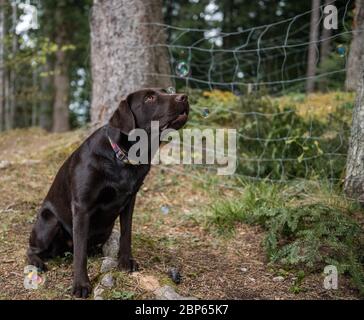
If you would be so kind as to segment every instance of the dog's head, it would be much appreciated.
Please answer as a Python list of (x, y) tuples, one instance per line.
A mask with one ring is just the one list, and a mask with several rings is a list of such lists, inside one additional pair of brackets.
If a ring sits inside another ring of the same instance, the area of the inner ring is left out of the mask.
[(184, 94), (169, 94), (165, 89), (143, 89), (130, 94), (126, 98), (121, 101), (119, 106), (112, 116), (109, 122), (111, 126), (115, 127), (121, 130), (124, 134), (128, 135), (131, 130), (138, 128), (149, 130), (151, 126), (151, 121), (159, 121), (159, 126), (161, 131), (168, 128), (179, 129), (187, 122), (189, 111), (188, 97)]

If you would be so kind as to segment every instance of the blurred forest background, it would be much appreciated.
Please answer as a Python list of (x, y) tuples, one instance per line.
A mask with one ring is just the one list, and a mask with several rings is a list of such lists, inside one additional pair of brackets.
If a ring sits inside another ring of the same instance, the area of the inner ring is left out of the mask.
[[(324, 1), (302, 1), (268, 0), (255, 1), (233, 0), (164, 0), (162, 4), (156, 1), (163, 11), (163, 23), (170, 27), (165, 28), (170, 58), (166, 63), (170, 63), (173, 73), (179, 61), (188, 61), (189, 74), (181, 80), (178, 73), (173, 82), (179, 89), (190, 88), (211, 89), (218, 88), (239, 94), (247, 92), (246, 86), (239, 83), (259, 85), (248, 86), (250, 91), (258, 88), (276, 96), (290, 91), (301, 92), (319, 90), (345, 89), (345, 67), (352, 36), (353, 21), (355, 1), (339, 0), (325, 2), (337, 5), (339, 23), (337, 29), (329, 30), (323, 28), (322, 12)], [(28, 1), (13, 1), (1, 0), (0, 41), (0, 84), (1, 89), (0, 112), (0, 130), (33, 126), (37, 126), (54, 131), (64, 131), (83, 125), (90, 121), (91, 79), (90, 13), (92, 5), (92, 0)], [(318, 11), (314, 39), (310, 33), (311, 9)], [(33, 4), (37, 9), (35, 26), (31, 24), (29, 11), (24, 4)], [(314, 79), (308, 85), (305, 80), (289, 82), (285, 80), (298, 79), (307, 75), (308, 71)], [(318, 51), (311, 56), (307, 53), (312, 49)], [(261, 71), (257, 70), (258, 58), (260, 66)], [(313, 41), (314, 49), (308, 45)], [(289, 30), (288, 39), (284, 38)], [(200, 50), (193, 50), (196, 45)], [(348, 87), (353, 90), (353, 84)]]

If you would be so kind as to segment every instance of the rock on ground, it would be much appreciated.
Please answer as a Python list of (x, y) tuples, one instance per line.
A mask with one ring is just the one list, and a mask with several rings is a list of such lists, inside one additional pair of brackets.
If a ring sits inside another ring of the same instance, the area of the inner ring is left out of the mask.
[(160, 287), (160, 285), (158, 280), (156, 277), (149, 275), (144, 275), (139, 272), (134, 272), (133, 274), (132, 272), (132, 277), (136, 278), (139, 286), (143, 289), (147, 291), (154, 291)]
[(171, 287), (167, 285), (164, 286), (159, 288), (154, 291), (154, 293), (156, 297), (157, 300), (197, 300), (197, 298), (193, 297), (186, 297), (182, 296), (175, 292), (175, 290)]
[(100, 269), (101, 273), (106, 273), (111, 271), (117, 267), (117, 260), (111, 257), (105, 257), (103, 261)]
[(113, 230), (109, 238), (103, 247), (103, 255), (106, 257), (111, 257), (116, 259), (118, 256), (119, 246), (119, 242), (120, 234), (118, 231), (114, 230)]
[(281, 282), (285, 280), (286, 279), (282, 276), (277, 276), (273, 278), (273, 281), (276, 282)]
[(94, 290), (94, 300), (103, 300), (102, 295), (103, 291), (104, 293), (104, 288), (102, 288), (102, 287), (100, 284), (96, 286)]
[(6, 160), (0, 160), (0, 169), (4, 169), (10, 166), (10, 162)]
[(104, 275), (100, 283), (103, 286), (107, 288), (112, 288), (114, 285), (114, 280), (112, 274), (108, 273), (109, 274)]

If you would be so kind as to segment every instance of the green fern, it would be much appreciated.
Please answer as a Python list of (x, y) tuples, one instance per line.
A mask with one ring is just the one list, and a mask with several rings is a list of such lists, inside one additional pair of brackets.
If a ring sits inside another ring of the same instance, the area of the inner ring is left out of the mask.
[(273, 262), (300, 268), (305, 267), (310, 271), (321, 271), (324, 265), (333, 264), (338, 268), (339, 272), (348, 273), (362, 294), (364, 294), (364, 270), (363, 266), (364, 256), (364, 237), (362, 228), (350, 215), (350, 208), (342, 208), (323, 202), (316, 202), (305, 204), (290, 201), (293, 197), (279, 187), (265, 183), (246, 186), (245, 193), (242, 198), (231, 201), (220, 201), (212, 207), (212, 214), (209, 219), (222, 232), (227, 229), (231, 232), (237, 222), (242, 222), (261, 225), (268, 231), (264, 240), (264, 244), (268, 258)]

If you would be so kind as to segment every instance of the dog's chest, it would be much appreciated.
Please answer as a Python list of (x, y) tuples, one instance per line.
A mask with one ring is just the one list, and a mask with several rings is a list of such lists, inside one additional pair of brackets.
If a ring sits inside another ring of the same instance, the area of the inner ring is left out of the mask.
[(133, 171), (131, 170), (125, 172), (125, 171), (120, 174), (115, 174), (112, 178), (108, 179), (108, 183), (101, 186), (98, 190), (96, 198), (95, 204), (98, 209), (98, 214), (106, 215), (110, 215), (119, 214), (121, 210), (125, 207), (132, 198), (138, 191), (142, 184), (149, 170), (137, 170)]

